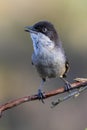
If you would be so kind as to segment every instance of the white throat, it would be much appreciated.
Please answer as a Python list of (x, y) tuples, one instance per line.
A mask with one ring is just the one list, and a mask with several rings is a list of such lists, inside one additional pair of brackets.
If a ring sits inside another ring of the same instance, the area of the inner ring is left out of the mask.
[(34, 53), (37, 55), (39, 52), (41, 48), (42, 50), (44, 49), (47, 50), (45, 49), (49, 50), (48, 49), (50, 50), (54, 48), (54, 42), (50, 40), (51, 39), (47, 36), (39, 32), (35, 33), (30, 33), (33, 43)]

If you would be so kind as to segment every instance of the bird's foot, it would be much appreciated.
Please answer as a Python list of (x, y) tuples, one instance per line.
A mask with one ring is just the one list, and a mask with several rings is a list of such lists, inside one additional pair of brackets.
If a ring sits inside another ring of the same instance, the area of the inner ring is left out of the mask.
[[(71, 86), (69, 82), (67, 81), (65, 84), (65, 91), (69, 91), (69, 93), (73, 94), (73, 92), (71, 89)], [(74, 93), (75, 93), (74, 96), (75, 98), (79, 96), (79, 94), (80, 94), (78, 90), (77, 89)]]
[(38, 89), (38, 99), (42, 101), (43, 104), (44, 102), (44, 97), (45, 99), (44, 93), (40, 90), (42, 89)]
[(68, 82), (66, 82), (65, 85), (65, 91), (70, 91), (71, 87), (70, 83)]

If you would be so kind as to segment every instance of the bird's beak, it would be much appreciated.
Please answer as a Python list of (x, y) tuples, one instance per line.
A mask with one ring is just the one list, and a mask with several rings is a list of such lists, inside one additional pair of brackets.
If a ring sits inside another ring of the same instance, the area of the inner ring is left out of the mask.
[(26, 33), (27, 32), (33, 33), (36, 32), (36, 31), (33, 26), (26, 26), (25, 29)]

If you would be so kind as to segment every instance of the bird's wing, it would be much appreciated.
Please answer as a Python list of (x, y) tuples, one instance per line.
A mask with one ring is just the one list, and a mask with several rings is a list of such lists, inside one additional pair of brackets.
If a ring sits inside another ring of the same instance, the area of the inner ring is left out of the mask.
[(64, 71), (63, 77), (66, 77), (66, 75), (70, 68), (69, 63), (70, 62), (66, 61), (65, 66), (65, 73)]

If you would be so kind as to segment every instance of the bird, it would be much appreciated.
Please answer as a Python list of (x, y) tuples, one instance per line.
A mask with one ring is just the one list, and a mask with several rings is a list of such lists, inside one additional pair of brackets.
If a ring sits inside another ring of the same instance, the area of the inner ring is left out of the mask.
[(54, 26), (51, 22), (47, 21), (40, 21), (31, 26), (26, 26), (25, 29), (26, 32), (29, 32), (30, 35), (32, 40), (33, 46), (33, 51), (31, 59), (32, 59), (32, 66), (33, 64), (36, 68), (38, 73), (42, 80), (41, 79), (41, 84), (39, 88), (38, 89), (38, 97), (44, 104), (43, 98), (44, 100), (44, 94), (42, 90), (45, 82), (46, 82), (47, 79), (56, 78), (60, 78), (64, 81), (65, 85), (65, 87), (64, 85), (65, 90), (70, 90), (71, 86), (70, 84), (65, 78), (70, 67), (69, 64), (68, 60), (67, 60), (65, 52), (62, 46), (62, 43), (60, 39), (59, 35), (56, 30)]

